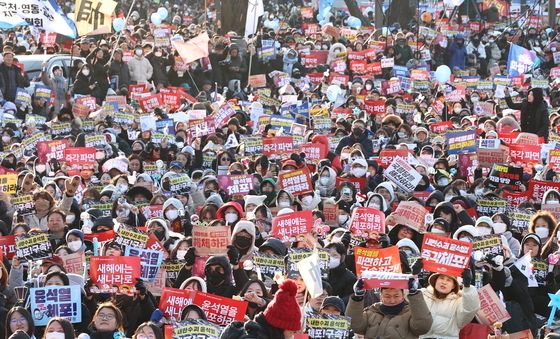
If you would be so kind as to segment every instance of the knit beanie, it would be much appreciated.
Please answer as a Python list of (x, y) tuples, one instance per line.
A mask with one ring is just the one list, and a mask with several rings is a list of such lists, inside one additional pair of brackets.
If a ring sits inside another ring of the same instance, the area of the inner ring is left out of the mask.
[(264, 317), (269, 324), (274, 327), (285, 330), (296, 331), (300, 330), (301, 326), (301, 311), (296, 299), (297, 289), (297, 285), (293, 280), (287, 279), (280, 285), (278, 290), (273, 299), (269, 304), (263, 313)]

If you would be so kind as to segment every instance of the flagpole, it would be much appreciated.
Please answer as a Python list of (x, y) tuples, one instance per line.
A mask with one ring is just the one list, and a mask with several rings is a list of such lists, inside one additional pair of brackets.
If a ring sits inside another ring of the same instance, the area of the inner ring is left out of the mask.
[[(119, 32), (116, 43), (112, 50), (110, 58), (108, 62), (108, 64), (112, 61), (114, 54), (119, 45), (119, 42), (122, 36), (123, 32), (125, 28), (123, 26), (123, 29)], [(133, 10), (136, 0), (133, 0), (128, 12), (128, 13), (125, 19), (125, 27)]]
[[(251, 50), (249, 50), (250, 56), (250, 60), (249, 64), (247, 82), (247, 86), (249, 86), (249, 79), (251, 75), (252, 70), (252, 66), (253, 54)], [(255, 4), (254, 5), (249, 1), (249, 5), (253, 5), (254, 17), (253, 24), (257, 25), (256, 19), (257, 13), (257, 7), (259, 2), (258, 1), (260, 0), (256, 0)], [(255, 33), (252, 34), (256, 34), (256, 28), (258, 27), (252, 27)], [(255, 49), (255, 54), (256, 52), (256, 47), (253, 41), (253, 46)], [(254, 36), (251, 40), (255, 41)]]

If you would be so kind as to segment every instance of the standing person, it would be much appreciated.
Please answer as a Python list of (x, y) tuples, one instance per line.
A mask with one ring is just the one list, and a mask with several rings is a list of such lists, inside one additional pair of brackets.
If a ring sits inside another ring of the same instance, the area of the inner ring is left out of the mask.
[(130, 73), (131, 82), (138, 84), (141, 83), (148, 83), (152, 76), (153, 72), (153, 68), (149, 60), (144, 57), (143, 54), (144, 53), (141, 46), (136, 46), (134, 53), (134, 58), (129, 61), (128, 65)]
[(14, 102), (16, 97), (17, 87), (21, 88), (28, 87), (30, 84), (28, 79), (22, 73), (21, 69), (14, 64), (14, 53), (10, 51), (3, 53), (3, 61), (0, 65), (0, 90), (2, 93), (4, 100)]
[(465, 69), (465, 65), (467, 53), (464, 37), (462, 34), (457, 34), (453, 42), (449, 45), (448, 50), (449, 58), (448, 65), (453, 72), (454, 68)]
[(154, 47), (151, 53), (147, 54), (146, 57), (150, 63), (152, 67), (153, 71), (152, 76), (152, 80), (155, 86), (160, 89), (168, 85), (168, 78), (166, 68), (169, 64), (167, 58), (163, 56), (163, 49), (160, 47)]
[(506, 103), (510, 109), (521, 110), (521, 128), (522, 132), (534, 133), (544, 138), (547, 143), (549, 132), (549, 127), (550, 123), (549, 119), (547, 103), (543, 100), (543, 92), (541, 88), (533, 88), (529, 90), (527, 98), (520, 103), (514, 103), (511, 99), (509, 90), (507, 87), (504, 91)]
[(109, 70), (109, 77), (118, 76), (118, 83), (117, 90), (128, 89), (128, 86), (131, 82), (131, 77), (128, 65), (123, 60), (123, 53), (122, 49), (117, 49), (114, 53), (112, 62), (111, 62)]
[(95, 87), (92, 91), (92, 95), (97, 99), (97, 103), (101, 105), (105, 99), (106, 95), (109, 88), (109, 82), (107, 76), (109, 67), (106, 63), (106, 59), (105, 54), (103, 50), (98, 47), (95, 51), (90, 54), (86, 60), (90, 66), (92, 70), (93, 79)]
[(65, 102), (65, 96), (67, 88), (67, 79), (63, 75), (63, 71), (61, 67), (57, 66), (53, 67), (52, 72), (52, 76), (49, 76), (46, 67), (46, 63), (44, 63), (43, 68), (41, 74), (41, 81), (54, 92), (55, 96), (54, 112), (57, 116), (62, 106)]

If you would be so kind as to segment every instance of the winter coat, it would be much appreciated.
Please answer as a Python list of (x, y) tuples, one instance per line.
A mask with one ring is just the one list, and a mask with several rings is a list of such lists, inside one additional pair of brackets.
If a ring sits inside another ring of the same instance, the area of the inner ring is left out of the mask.
[(367, 158), (371, 158), (373, 155), (373, 148), (372, 141), (368, 137), (367, 131), (359, 138), (361, 139), (356, 139), (353, 134), (343, 137), (340, 141), (335, 151), (335, 154), (340, 155), (343, 148), (347, 146), (351, 146), (357, 143), (361, 144), (363, 151), (364, 156)]
[(359, 301), (354, 300), (354, 297), (350, 298), (346, 311), (346, 315), (351, 317), (351, 328), (355, 333), (365, 335), (365, 339), (375, 338), (384, 339), (403, 338), (412, 339), (428, 332), (432, 324), (432, 316), (427, 307), (422, 294), (418, 292), (417, 293), (408, 295), (409, 304), (404, 307), (399, 314), (394, 316), (383, 314), (380, 309), (381, 303), (379, 302), (365, 308), (363, 299)]
[(336, 180), (337, 174), (336, 172), (333, 168), (326, 166), (321, 169), (320, 169), (319, 173), (323, 173), (326, 168), (329, 174), (329, 179), (326, 185), (322, 185), (320, 181), (321, 176), (319, 175), (317, 180), (315, 183), (316, 190), (318, 190), (320, 194), (321, 197), (328, 197), (332, 196), (336, 188)]
[(158, 57), (151, 53), (146, 56), (146, 57), (150, 63), (153, 69), (152, 78), (155, 85), (161, 84), (166, 85), (168, 84), (168, 79), (166, 71), (166, 67), (168, 66), (167, 60), (162, 57)]
[(448, 65), (452, 71), (455, 67), (456, 67), (460, 69), (465, 69), (465, 63), (467, 54), (466, 47), (464, 46), (458, 46), (456, 42), (452, 42), (449, 47), (448, 51), (449, 55), (449, 60)]
[(433, 320), (431, 328), (427, 334), (419, 337), (422, 338), (455, 339), (459, 337), (459, 331), (467, 324), (471, 321), (480, 307), (480, 302), (476, 288), (472, 286), (465, 288), (458, 293), (451, 292), (445, 299), (437, 299), (434, 294), (434, 288), (430, 286), (421, 290), (428, 309), (432, 316)]
[(128, 65), (126, 62), (113, 60), (111, 63), (109, 73), (110, 76), (118, 76), (118, 88), (128, 88), (128, 86), (131, 82), (131, 77)]
[[(48, 214), (41, 218), (34, 214), (33, 214), (23, 216), (25, 223), (31, 228), (37, 228), (43, 231), (48, 231), (47, 223), (48, 225), (47, 218)], [(60, 209), (65, 213), (69, 212), (72, 204), (73, 198), (68, 196), (64, 194), (62, 199), (57, 203), (56, 207)]]
[(73, 90), (74, 94), (85, 95), (91, 95), (93, 90), (89, 87), (89, 86), (93, 85), (95, 81), (93, 75), (92, 76), (91, 72), (89, 76), (85, 76), (82, 72), (79, 72), (76, 77), (76, 79), (73, 85)]
[(547, 142), (549, 133), (549, 123), (550, 125), (548, 109), (546, 102), (542, 101), (537, 105), (531, 105), (525, 100), (521, 103), (514, 103), (508, 95), (505, 98), (507, 104), (510, 109), (521, 110), (521, 131), (536, 134), (540, 137), (544, 137), (546, 143)]
[(327, 279), (329, 283), (332, 287), (333, 292), (332, 295), (338, 296), (344, 300), (347, 301), (349, 297), (353, 292), (353, 286), (357, 279), (355, 275), (351, 271), (347, 269), (345, 264), (343, 261), (338, 267), (329, 270)]
[(139, 58), (136, 56), (128, 62), (128, 69), (129, 67), (131, 81), (137, 83), (147, 83), (152, 77), (153, 72), (153, 68), (149, 60), (144, 57)]
[(22, 75), (21, 69), (14, 64), (10, 68), (3, 63), (0, 66), (0, 90), (2, 93), (4, 100), (14, 102), (16, 97), (17, 88), (22, 88), (29, 87), (30, 83), (26, 76)]

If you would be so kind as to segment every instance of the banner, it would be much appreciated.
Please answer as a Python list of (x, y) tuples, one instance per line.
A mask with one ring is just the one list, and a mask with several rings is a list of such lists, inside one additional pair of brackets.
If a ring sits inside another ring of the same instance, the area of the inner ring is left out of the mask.
[(30, 261), (38, 259), (47, 258), (52, 256), (52, 251), (51, 244), (48, 237), (47, 233), (42, 233), (34, 235), (26, 235), (16, 238), (16, 257), (20, 259), (24, 259)]
[(538, 65), (536, 52), (529, 50), (518, 45), (511, 43), (508, 58), (507, 71), (509, 76), (517, 76), (522, 75), (530, 71), (533, 67)]
[(385, 272), (367, 271), (362, 272), (362, 278), (364, 279), (365, 289), (385, 288), (408, 289), (408, 285), (409, 279), (413, 277), (412, 275), (392, 272)]
[(229, 196), (242, 195), (240, 196), (247, 195), (254, 188), (253, 183), (253, 174), (241, 174), (239, 175), (222, 175), (217, 177), (218, 182), (220, 188), (224, 190)]
[(424, 207), (417, 202), (411, 201), (403, 201), (399, 203), (397, 208), (394, 214), (397, 224), (401, 224), (420, 232), (423, 230), (425, 222), (425, 216), (428, 212)]
[(222, 331), (220, 327), (202, 319), (190, 319), (179, 322), (173, 322), (172, 328), (172, 332), (168, 336), (167, 328), (171, 327), (170, 325), (165, 325), (166, 328), (165, 339), (219, 339)]
[(405, 192), (409, 193), (413, 191), (419, 183), (422, 178), (421, 174), (416, 171), (408, 162), (407, 160), (401, 157), (395, 158), (391, 164), (383, 173), (385, 177), (394, 183)]
[(500, 187), (507, 185), (514, 186), (514, 189), (518, 189), (521, 184), (522, 184), (523, 168), (517, 167), (494, 164), (490, 173), (488, 177), (489, 187), (494, 188), (494, 189)]
[(278, 183), (279, 187), (284, 190), (295, 196), (298, 196), (307, 193), (313, 193), (313, 185), (309, 170), (306, 166), (305, 168), (288, 171), (283, 171), (279, 174)]
[(112, 15), (118, 2), (110, 0), (76, 0), (74, 17), (79, 35), (100, 34), (111, 33), (112, 21)]
[(371, 234), (385, 233), (385, 216), (384, 212), (373, 208), (363, 207), (358, 207), (353, 210), (348, 227), (352, 234), (369, 239)]
[(210, 41), (208, 34), (205, 32), (190, 40), (185, 42), (177, 40), (173, 40), (172, 43), (173, 47), (175, 48), (179, 55), (185, 63), (190, 63), (209, 56), (208, 42)]
[(220, 326), (225, 326), (234, 321), (243, 321), (248, 306), (248, 302), (201, 292), (197, 292), (193, 300), (193, 304), (199, 306), (205, 313), (208, 321)]
[(196, 291), (192, 290), (179, 289), (166, 287), (162, 290), (158, 308), (164, 313), (165, 317), (171, 318), (176, 320), (180, 320), (183, 309), (187, 306), (192, 304)]
[(141, 278), (145, 281), (154, 281), (157, 275), (160, 266), (163, 261), (164, 257), (164, 253), (160, 251), (137, 248), (127, 246), (125, 249), (125, 256), (140, 257), (141, 269)]
[(476, 135), (476, 130), (470, 130), (468, 131), (450, 132), (446, 133), (446, 142), (448, 146), (448, 154), (457, 154), (461, 152), (473, 152), (477, 150)]
[(123, 294), (133, 294), (134, 285), (137, 283), (136, 279), (141, 277), (141, 265), (139, 257), (128, 257), (122, 256), (118, 257), (110, 256), (92, 256), (90, 259), (90, 278), (92, 279), (93, 285), (90, 290), (91, 293), (115, 293), (118, 291)]
[(192, 242), (198, 256), (223, 255), (227, 254), (227, 246), (230, 245), (231, 235), (231, 227), (227, 225), (225, 226), (216, 226), (212, 227), (193, 225), (192, 232)]
[(305, 322), (306, 332), (309, 339), (338, 338), (342, 339), (350, 337), (350, 317), (337, 315), (325, 314), (324, 315), (318, 314), (311, 314), (305, 317)]
[(272, 220), (272, 225), (271, 234), (275, 237), (284, 240), (288, 240), (293, 237), (308, 234), (313, 229), (313, 216), (311, 210), (304, 210), (295, 212), (289, 213), (274, 217)]
[(472, 250), (472, 243), (452, 239), (430, 233), (425, 233), (424, 235), (421, 253), (425, 270), (452, 276), (461, 276), (462, 272), (468, 265)]
[(477, 319), (481, 321), (481, 323), (486, 325), (491, 326), (497, 322), (503, 323), (511, 318), (510, 314), (507, 311), (504, 304), (500, 299), (492, 288), (490, 284), (487, 284), (477, 290), (480, 302), (480, 308), (477, 312)]
[(0, 175), (0, 192), (1, 192), (8, 195), (15, 194), (17, 190), (17, 174), (15, 173), (11, 173), (7, 174), (4, 174)]
[(82, 298), (80, 286), (73, 285), (67, 286), (51, 286), (39, 288), (31, 288), (29, 293), (30, 309), (32, 315), (33, 321), (36, 326), (46, 326), (49, 320), (54, 317), (61, 317), (66, 319), (73, 323), (81, 323), (82, 319)]
[(401, 273), (401, 266), (398, 246), (389, 246), (391, 247), (376, 249), (372, 249), (360, 247), (354, 247), (354, 251), (356, 264), (356, 274), (359, 278), (364, 271), (388, 272)]

